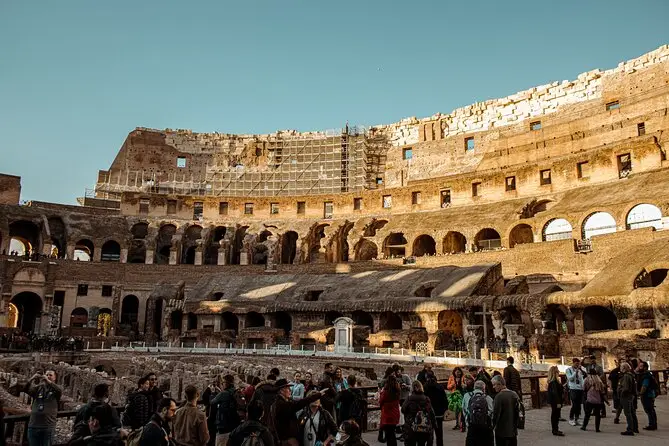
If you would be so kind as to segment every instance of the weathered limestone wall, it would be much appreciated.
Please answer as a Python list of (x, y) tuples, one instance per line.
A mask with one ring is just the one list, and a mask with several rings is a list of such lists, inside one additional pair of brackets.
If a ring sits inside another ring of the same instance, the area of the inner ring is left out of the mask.
[(21, 183), (21, 178), (17, 176), (10, 175), (4, 174), (0, 174), (0, 204), (6, 204), (15, 205), (19, 204), (20, 199)]

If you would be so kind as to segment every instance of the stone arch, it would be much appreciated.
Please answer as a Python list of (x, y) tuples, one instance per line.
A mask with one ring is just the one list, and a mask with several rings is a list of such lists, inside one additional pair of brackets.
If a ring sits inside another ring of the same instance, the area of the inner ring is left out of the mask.
[(182, 249), (181, 264), (188, 264), (193, 265), (195, 262), (196, 249), (202, 238), (202, 227), (198, 225), (191, 225), (185, 230), (182, 240)]
[(288, 336), (292, 330), (292, 318), (289, 313), (283, 311), (279, 311), (272, 315), (272, 324), (273, 328), (282, 329), (286, 337)]
[(352, 311), (351, 318), (356, 326), (366, 326), (370, 328), (370, 332), (374, 332), (374, 325), (373, 318), (371, 314), (365, 311), (360, 310)]
[(286, 231), (281, 237), (281, 264), (293, 264), (295, 260), (297, 252), (297, 241), (299, 237), (297, 232), (293, 231)]
[(23, 220), (19, 220), (9, 224), (10, 250), (23, 250), (23, 254), (30, 254), (39, 253), (41, 246), (41, 230), (39, 226), (30, 221)]
[(377, 235), (377, 231), (381, 230), (388, 222), (388, 220), (380, 219), (378, 220), (374, 218), (363, 228), (363, 237), (374, 237)]
[(642, 203), (633, 207), (628, 213), (626, 217), (626, 229), (636, 229), (648, 227), (652, 227), (658, 230), (663, 228), (662, 216), (662, 211), (655, 205), (646, 203)]
[(137, 332), (138, 326), (137, 328), (139, 309), (139, 299), (134, 295), (128, 295), (123, 298), (121, 308), (121, 315), (120, 324), (126, 326), (133, 331)]
[(379, 330), (402, 330), (402, 320), (400, 316), (396, 313), (390, 311), (386, 311), (382, 313), (381, 312), (380, 317)]
[(618, 330), (618, 321), (616, 315), (611, 309), (601, 306), (588, 306), (583, 311), (583, 328), (585, 332), (611, 330)]
[(144, 222), (139, 222), (132, 226), (130, 231), (131, 233), (131, 239), (128, 254), (127, 263), (139, 263), (141, 264), (146, 263), (146, 238), (148, 234), (148, 223)]
[(77, 328), (87, 327), (88, 321), (89, 311), (82, 307), (77, 307), (72, 310), (70, 317), (70, 327), (79, 327)]
[(92, 261), (95, 249), (92, 241), (88, 239), (81, 239), (76, 243), (73, 256), (74, 260), (81, 261)]
[(265, 327), (265, 319), (263, 315), (257, 312), (251, 311), (246, 314), (245, 322), (245, 328), (260, 328)]
[(516, 244), (534, 243), (534, 235), (532, 226), (524, 223), (521, 223), (512, 228), (509, 234), (509, 248), (513, 248)]
[(204, 255), (203, 263), (207, 265), (217, 265), (218, 263), (219, 250), (222, 249), (220, 245), (225, 236), (227, 232), (227, 228), (223, 226), (216, 226), (210, 230), (209, 235), (209, 240), (205, 247), (203, 251)]
[(172, 246), (173, 238), (177, 231), (177, 227), (172, 224), (165, 224), (160, 227), (156, 239), (156, 250), (154, 254), (155, 259), (154, 264), (162, 264), (164, 265), (169, 264), (170, 258), (170, 253)]
[(333, 325), (335, 320), (341, 317), (343, 317), (343, 313), (336, 311), (329, 311), (324, 314), (324, 323), (326, 327), (331, 326)]
[(332, 239), (331, 246), (331, 252), (333, 252), (335, 262), (348, 262), (350, 255), (350, 248), (348, 242), (348, 235), (354, 226), (353, 222), (346, 221), (344, 224), (339, 227), (335, 235)]
[(108, 240), (102, 245), (101, 250), (101, 261), (106, 262), (120, 262), (121, 247), (119, 243), (114, 240)]
[(28, 282), (34, 285), (42, 284), (47, 280), (43, 272), (36, 268), (30, 267), (23, 267), (15, 273), (13, 278), (15, 282)]
[(474, 242), (475, 247), (479, 250), (485, 250), (498, 249), (502, 247), (501, 242), (501, 236), (495, 229), (491, 228), (483, 228), (475, 235)]
[(39, 318), (40, 318), (43, 306), (42, 298), (35, 293), (26, 291), (17, 294), (10, 300), (10, 304), (13, 304), (17, 311), (16, 326), (21, 332), (30, 333), (36, 332), (39, 328)]
[(361, 261), (367, 261), (379, 258), (378, 257), (378, 248), (376, 244), (370, 240), (363, 238), (359, 240), (354, 249), (355, 253), (355, 259)]
[(198, 326), (198, 319), (196, 314), (190, 311), (187, 315), (187, 330), (197, 330)]
[[(48, 217), (48, 223), (49, 231), (53, 248), (55, 248), (57, 258), (63, 258), (66, 256), (67, 246), (67, 229), (61, 217)], [(52, 248), (52, 254), (54, 251)]]
[(669, 270), (668, 268), (657, 268), (650, 271), (644, 269), (639, 273), (635, 279), (633, 284), (634, 288), (641, 288), (656, 287), (662, 284), (665, 280), (668, 274)]
[(385, 239), (383, 243), (383, 249), (385, 258), (400, 257), (404, 257), (406, 254), (406, 244), (408, 243), (403, 233), (390, 233)]
[(561, 305), (553, 304), (548, 304), (544, 314), (545, 328), (549, 330), (554, 330), (561, 334), (574, 334), (573, 321), (569, 321), (568, 315), (569, 311)]
[(325, 228), (329, 227), (330, 225), (326, 223), (322, 223), (314, 226), (310, 232), (308, 239), (309, 244), (308, 257), (308, 263), (322, 263), (326, 261), (326, 255), (325, 248), (322, 243), (326, 237), (325, 232)]
[(552, 241), (570, 239), (572, 238), (573, 230), (571, 223), (567, 220), (563, 218), (553, 218), (547, 222), (544, 226), (542, 230), (542, 241)]
[(170, 324), (169, 326), (171, 330), (175, 330), (179, 333), (181, 333), (182, 329), (183, 314), (183, 310), (178, 309), (173, 311), (170, 314)]
[(252, 249), (252, 264), (260, 264), (265, 265), (268, 263), (269, 249), (267, 245), (267, 242), (272, 235), (272, 232), (266, 229), (258, 234)]
[(424, 234), (417, 237), (413, 242), (412, 255), (418, 257), (429, 255), (436, 255), (436, 243), (434, 239), (429, 235)]
[(144, 329), (145, 333), (155, 335), (157, 340), (162, 340), (162, 335), (165, 305), (164, 299), (161, 297), (157, 298), (153, 297), (148, 299), (146, 304), (145, 323)]
[(599, 211), (589, 214), (584, 221), (582, 227), (582, 239), (590, 239), (595, 236), (607, 234), (616, 232), (617, 228), (615, 219), (609, 212)]
[(453, 254), (462, 253), (466, 252), (466, 237), (462, 233), (455, 231), (448, 231), (446, 235), (443, 240), (443, 254)]
[(234, 331), (235, 337), (238, 332), (239, 321), (238, 316), (231, 312), (223, 312), (221, 315), (221, 330), (230, 330)]
[(240, 264), (241, 258), (241, 254), (244, 249), (244, 240), (246, 236), (246, 232), (249, 227), (247, 226), (238, 226), (235, 232), (234, 237), (232, 241), (232, 248), (230, 252), (231, 258), (230, 264)]

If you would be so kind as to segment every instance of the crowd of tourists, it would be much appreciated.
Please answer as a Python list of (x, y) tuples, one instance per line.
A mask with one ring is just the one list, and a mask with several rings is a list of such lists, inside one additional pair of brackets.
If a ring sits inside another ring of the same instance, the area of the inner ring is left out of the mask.
[[(257, 376), (247, 377), (241, 386), (232, 375), (217, 376), (202, 392), (191, 384), (185, 388), (186, 401), (178, 406), (175, 400), (164, 395), (157, 385), (157, 376), (153, 373), (139, 379), (136, 388), (128, 394), (121, 416), (109, 403), (109, 385), (104, 383), (96, 385), (89, 402), (80, 408), (75, 418), (70, 445), (78, 446), (367, 446), (362, 437), (362, 429), (367, 421), (368, 401), (355, 375), (344, 376), (341, 369), (328, 362), (321, 375), (315, 378), (310, 371), (285, 378), (276, 367), (262, 380)], [(443, 426), (446, 413), (450, 411), (456, 416), (453, 429), (466, 433), (466, 446), (516, 446), (518, 429), (523, 429), (525, 416), (520, 374), (514, 365), (514, 358), (509, 357), (502, 373), (495, 371), (491, 376), (483, 367), (455, 368), (444, 387), (428, 364), (412, 379), (398, 363), (388, 367), (378, 384), (380, 413), (378, 441), (393, 446), (400, 440), (407, 446), (444, 446)], [(583, 361), (576, 358), (566, 374), (566, 387), (562, 383), (557, 367), (551, 367), (549, 374), (548, 401), (551, 406), (551, 422), (554, 435), (565, 436), (558, 428), (562, 405), (571, 402), (569, 424), (586, 430), (591, 417), (595, 418), (595, 429), (600, 432), (600, 419), (606, 414), (607, 390), (602, 369), (592, 356)], [(660, 390), (645, 362), (621, 360), (609, 376), (614, 402), (615, 423), (619, 423), (621, 412), (626, 416), (627, 428), (623, 435), (639, 433), (635, 402), (639, 397), (650, 421), (645, 430), (658, 429), (653, 400)], [(62, 390), (56, 383), (56, 372), (50, 371), (32, 376), (24, 391), (32, 397), (32, 409), (28, 429), (29, 446), (51, 446), (54, 440), (57, 415)], [(585, 413), (583, 424), (579, 423), (582, 405)]]
[[(640, 433), (637, 413), (639, 399), (648, 419), (648, 425), (642, 428), (648, 431), (657, 430), (657, 415), (655, 409), (655, 399), (660, 393), (659, 385), (649, 368), (649, 363), (633, 358), (622, 358), (616, 361), (616, 367), (605, 377), (603, 367), (596, 362), (596, 357), (593, 355), (585, 358), (573, 358), (571, 366), (566, 369), (566, 385), (561, 382), (557, 367), (552, 367), (549, 371), (548, 400), (552, 409), (551, 420), (553, 435), (564, 436), (564, 433), (558, 429), (561, 418), (561, 409), (563, 404), (571, 403), (569, 415), (569, 426), (580, 426), (580, 430), (587, 430), (590, 419), (594, 418), (596, 432), (601, 432), (601, 419), (607, 416), (607, 406), (611, 405), (608, 396), (610, 388), (613, 401), (613, 424), (620, 424), (621, 413), (625, 416), (626, 428), (620, 435), (633, 436)], [(580, 423), (582, 413), (584, 417)]]
[(0, 349), (25, 350), (39, 352), (66, 351), (82, 351), (84, 347), (84, 343), (83, 338), (77, 337), (63, 337), (17, 332), (12, 332), (0, 334)]

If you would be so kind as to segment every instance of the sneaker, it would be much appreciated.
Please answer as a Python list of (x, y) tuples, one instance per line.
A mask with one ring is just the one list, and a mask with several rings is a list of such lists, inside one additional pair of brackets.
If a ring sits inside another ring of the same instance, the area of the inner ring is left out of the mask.
[(622, 434), (620, 435), (627, 436), (634, 436), (634, 433), (630, 431), (625, 431), (620, 433)]
[(567, 420), (563, 418), (560, 418), (559, 421), (562, 422), (566, 422)]
[(576, 426), (576, 421), (572, 419), (569, 420), (569, 425), (574, 426)]
[(586, 431), (586, 427), (584, 426), (583, 425), (580, 429), (580, 430), (585, 431)]
[(635, 429), (634, 432), (635, 434), (639, 434), (640, 433), (638, 429)]
[(553, 432), (554, 437), (555, 436), (559, 436), (562, 437), (566, 435), (561, 431), (555, 431), (557, 432)]
[(642, 428), (644, 429), (642, 430), (653, 431), (657, 430), (657, 426), (647, 426)]

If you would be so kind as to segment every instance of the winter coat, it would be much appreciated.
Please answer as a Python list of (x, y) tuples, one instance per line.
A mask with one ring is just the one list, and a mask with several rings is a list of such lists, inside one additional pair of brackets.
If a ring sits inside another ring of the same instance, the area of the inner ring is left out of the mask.
[(629, 372), (621, 374), (618, 386), (618, 391), (620, 398), (636, 398), (637, 394), (637, 388), (635, 379), (633, 374)]
[(522, 395), (522, 386), (521, 377), (519, 371), (510, 365), (504, 369), (503, 373), (503, 377), (506, 383), (507, 388), (517, 393), (518, 395)]
[(126, 410), (123, 415), (123, 425), (131, 427), (133, 430), (142, 427), (148, 422), (152, 415), (152, 398), (147, 392), (138, 390), (129, 395), (127, 401)]
[(404, 423), (405, 432), (411, 433), (411, 426), (414, 419), (419, 411), (427, 412), (428, 416), (429, 416), (432, 427), (436, 426), (437, 422), (431, 404), (430, 399), (423, 393), (418, 393), (414, 392), (406, 399), (401, 408), (402, 412), (405, 416), (405, 425)]
[(269, 426), (271, 425), (270, 414), (270, 410), (277, 398), (277, 390), (274, 384), (274, 381), (263, 381), (256, 386), (252, 397), (251, 402), (258, 400), (262, 401), (264, 412), (261, 421), (264, 425)]
[(238, 412), (238, 408), (236, 396), (235, 394), (236, 390), (232, 385), (214, 396), (211, 401), (211, 406), (218, 406), (217, 417), (217, 421), (216, 425), (218, 433), (229, 433), (242, 423)]
[(273, 421), (273, 428), (278, 440), (283, 441), (293, 438), (298, 439), (299, 433), (299, 427), (296, 415), (297, 412), (308, 406), (313, 402), (320, 399), (321, 395), (318, 393), (297, 401), (288, 400), (279, 394), (270, 411), (271, 415), (270, 419)]
[[(319, 419), (318, 426), (315, 426), (316, 434), (315, 440), (323, 442), (330, 435), (334, 437), (338, 431), (337, 425), (330, 413), (319, 407)], [(314, 416), (312, 416), (310, 407), (306, 407), (298, 414), (299, 432), (298, 441), (302, 441), (306, 429), (311, 427), (309, 419)]]
[(446, 393), (442, 385), (435, 382), (431, 383), (428, 382), (425, 386), (425, 395), (429, 398), (433, 408), (436, 417), (443, 417), (448, 408), (447, 398)]
[(381, 410), (381, 417), (380, 422), (381, 426), (388, 425), (398, 426), (400, 418), (399, 393), (396, 399), (390, 399), (389, 393), (385, 389), (380, 391), (379, 399), (379, 403)]
[(562, 385), (559, 380), (554, 380), (548, 383), (548, 390), (547, 399), (549, 404), (553, 405), (563, 405), (563, 400), (564, 390)]

